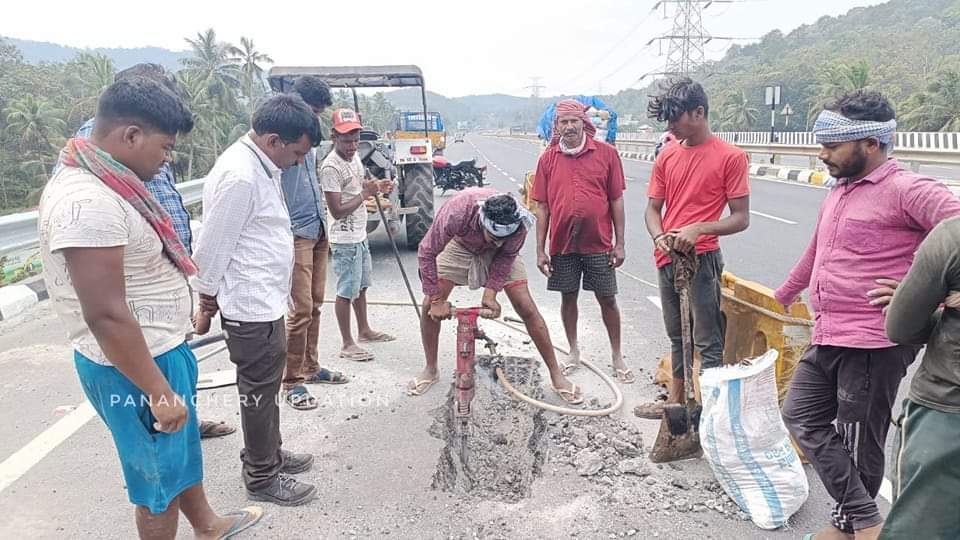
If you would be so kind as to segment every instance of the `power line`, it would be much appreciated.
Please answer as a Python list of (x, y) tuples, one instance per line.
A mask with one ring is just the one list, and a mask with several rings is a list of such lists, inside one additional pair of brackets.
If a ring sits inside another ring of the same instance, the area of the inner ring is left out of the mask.
[[(732, 4), (738, 0), (659, 0), (653, 9), (663, 6), (666, 17), (668, 4), (676, 4), (671, 32), (653, 39), (647, 45), (660, 42), (662, 52), (663, 43), (667, 42), (667, 52), (664, 70), (656, 75), (673, 76), (686, 76), (700, 69), (706, 61), (706, 45), (712, 41), (735, 39), (730, 37), (711, 36), (703, 24), (703, 11), (714, 4)], [(647, 73), (641, 79), (653, 74)]]
[(649, 10), (640, 21), (635, 24), (626, 35), (625, 35), (612, 46), (603, 54), (574, 77), (564, 82), (560, 87), (562, 89), (579, 80), (585, 75), (602, 64), (605, 60), (634, 34), (642, 25), (648, 21), (652, 14), (656, 13), (656, 7)]

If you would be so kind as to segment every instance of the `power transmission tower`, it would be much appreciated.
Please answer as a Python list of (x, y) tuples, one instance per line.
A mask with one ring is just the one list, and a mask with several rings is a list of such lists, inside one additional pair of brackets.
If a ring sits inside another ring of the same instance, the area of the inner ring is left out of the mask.
[(531, 85), (524, 87), (526, 89), (531, 89), (531, 97), (537, 99), (541, 98), (541, 91), (546, 87), (540, 83), (541, 77), (531, 77)]
[(711, 5), (717, 3), (734, 3), (736, 0), (662, 0), (657, 2), (653, 9), (663, 6), (666, 18), (668, 4), (675, 4), (674, 20), (670, 33), (654, 38), (648, 42), (648, 46), (658, 40), (661, 45), (661, 55), (664, 41), (667, 45), (666, 63), (662, 72), (648, 74), (644, 76), (657, 75), (669, 77), (680, 76), (688, 76), (701, 68), (706, 60), (706, 44), (714, 40), (729, 40), (734, 38), (713, 36), (704, 28), (701, 13)]

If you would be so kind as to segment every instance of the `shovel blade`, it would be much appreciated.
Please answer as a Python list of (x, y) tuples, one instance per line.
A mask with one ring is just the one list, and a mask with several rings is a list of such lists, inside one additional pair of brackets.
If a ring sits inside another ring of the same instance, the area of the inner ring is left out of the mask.
[(662, 463), (702, 457), (702, 450), (699, 438), (698, 426), (701, 409), (695, 404), (688, 403), (687, 405), (675, 404), (666, 405), (657, 438), (654, 445), (649, 454), (650, 460), (655, 463)]

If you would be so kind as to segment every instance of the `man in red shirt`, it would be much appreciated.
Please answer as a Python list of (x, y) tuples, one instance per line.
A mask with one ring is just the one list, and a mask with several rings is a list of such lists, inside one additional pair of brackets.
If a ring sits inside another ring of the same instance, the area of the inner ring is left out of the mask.
[[(636, 378), (622, 360), (620, 337), (620, 315), (616, 300), (617, 286), (615, 269), (623, 264), (625, 258), (623, 193), (626, 188), (621, 161), (615, 147), (593, 139), (596, 129), (587, 117), (585, 107), (575, 100), (563, 100), (557, 104), (551, 144), (539, 159), (531, 197), (537, 202), (537, 242), (538, 268), (548, 279), (548, 289), (562, 293), (562, 318), (570, 349), (570, 362), (563, 364), (565, 373), (579, 366), (580, 353), (577, 339), (578, 297), (582, 279), (583, 289), (594, 293), (600, 305), (603, 319), (611, 345), (614, 374), (622, 383), (632, 383)], [(550, 238), (549, 255), (546, 248), (548, 230)]]
[[(726, 320), (720, 308), (720, 278), (724, 267), (718, 237), (745, 231), (749, 224), (749, 200), (748, 159), (744, 151), (712, 135), (708, 122), (709, 103), (702, 86), (686, 77), (673, 82), (661, 95), (653, 98), (648, 106), (649, 117), (668, 122), (668, 130), (676, 136), (677, 142), (666, 146), (656, 160), (648, 190), (649, 199), (645, 217), (647, 228), (654, 242), (664, 323), (671, 341), (673, 378), (669, 394), (669, 403), (680, 403), (683, 392), (684, 380), (680, 301), (673, 284), (674, 275), (670, 252), (696, 253), (699, 263), (691, 293), (694, 342), (701, 355), (703, 369), (720, 366), (722, 362)], [(645, 418), (660, 419), (663, 408), (662, 402), (639, 405), (634, 411), (636, 415)], [(720, 220), (724, 207), (730, 207), (730, 216)]]

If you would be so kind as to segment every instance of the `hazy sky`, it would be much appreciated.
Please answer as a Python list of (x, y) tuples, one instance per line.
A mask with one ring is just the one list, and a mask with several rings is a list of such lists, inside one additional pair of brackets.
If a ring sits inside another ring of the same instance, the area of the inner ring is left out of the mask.
[[(670, 29), (673, 14), (664, 19), (663, 8), (652, 12), (655, 0), (544, 1), (540, 0), (376, 0), (337, 2), (182, 0), (165, 0), (155, 3), (133, 0), (91, 0), (83, 1), (5, 1), (0, 11), (0, 35), (84, 47), (120, 47), (157, 46), (178, 50), (186, 49), (184, 38), (212, 26), (220, 38), (237, 43), (241, 36), (252, 37), (257, 47), (271, 55), (278, 65), (417, 64), (423, 69), (429, 89), (450, 96), (499, 92), (529, 96), (531, 77), (540, 76), (544, 94), (613, 92), (636, 84), (639, 77), (663, 65), (659, 45), (646, 42)], [(704, 11), (704, 25), (712, 35), (755, 39), (776, 28), (786, 32), (826, 15), (839, 15), (855, 7), (879, 4), (880, 0), (743, 0), (736, 3), (716, 3)], [(714, 57), (722, 55), (729, 42), (716, 41), (707, 46)]]

